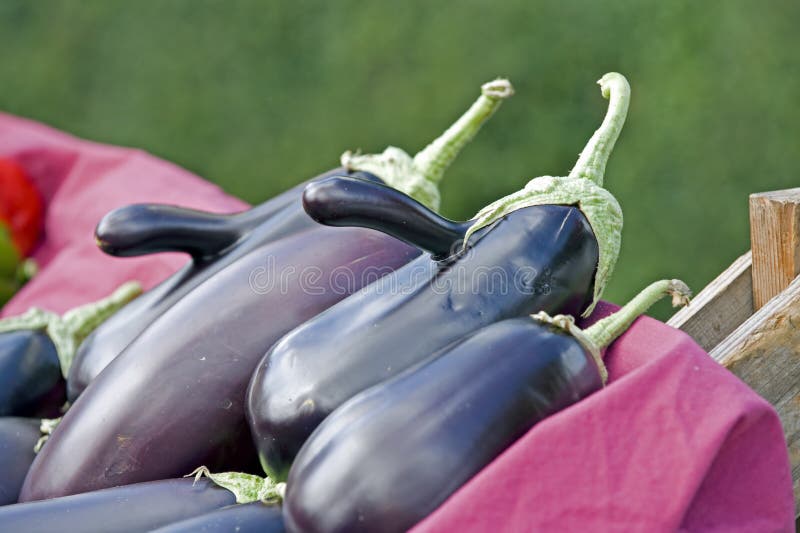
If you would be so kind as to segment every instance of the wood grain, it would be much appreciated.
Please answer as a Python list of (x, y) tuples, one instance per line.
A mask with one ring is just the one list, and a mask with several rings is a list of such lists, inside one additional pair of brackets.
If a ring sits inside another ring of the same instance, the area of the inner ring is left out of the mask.
[(796, 509), (800, 509), (800, 276), (782, 292), (757, 311), (725, 339), (710, 351), (710, 356), (735, 374), (775, 407), (781, 419), (788, 446), (792, 469)]
[(753, 270), (753, 303), (755, 309), (759, 309), (780, 292), (800, 273), (800, 188), (752, 194), (749, 201), (750, 209), (751, 243)]

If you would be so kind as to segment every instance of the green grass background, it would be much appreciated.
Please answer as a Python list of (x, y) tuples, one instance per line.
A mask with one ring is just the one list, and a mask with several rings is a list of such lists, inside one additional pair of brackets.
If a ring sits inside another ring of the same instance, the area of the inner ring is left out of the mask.
[[(0, 109), (42, 121), (77, 135), (104, 142), (140, 147), (194, 171), (248, 201), (257, 202), (336, 164), (340, 153), (353, 147), (375, 152), (391, 144), (416, 152), (445, 127), (477, 96), (479, 84), (497, 76), (510, 77), (517, 91), (451, 169), (443, 185), (443, 213), (465, 219), (489, 202), (520, 187), (532, 176), (566, 174), (606, 110), (594, 81), (611, 69), (627, 75), (633, 94), (628, 121), (607, 169), (606, 186), (617, 196), (626, 214), (622, 253), (606, 298), (620, 303), (656, 277), (680, 277), (698, 290), (749, 247), (747, 196), (752, 192), (800, 186), (800, 2), (794, 0), (702, 2), (683, 0), (666, 2), (626, 0), (584, 1), (547, 0), (434, 2), (415, 0), (405, 2), (206, 0), (1, 0), (0, 5)], [(661, 306), (655, 313), (665, 318), (670, 310)]]

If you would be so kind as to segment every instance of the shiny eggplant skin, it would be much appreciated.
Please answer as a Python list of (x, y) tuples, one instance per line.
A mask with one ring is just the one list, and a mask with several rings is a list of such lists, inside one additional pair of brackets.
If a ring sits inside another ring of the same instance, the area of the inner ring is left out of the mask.
[(24, 480), (28, 470), (35, 457), (34, 448), (40, 436), (40, 423), (39, 419), (12, 417), (0, 417), (0, 506), (16, 503)]
[(64, 382), (56, 348), (46, 332), (29, 330), (0, 333), (0, 416), (34, 416), (45, 417), (57, 415), (59, 408), (66, 402)]
[(171, 524), (152, 531), (152, 533), (282, 533), (286, 531), (283, 522), (281, 507), (277, 505), (264, 504), (260, 502), (232, 505), (196, 517)]
[(251, 380), (247, 400), (247, 416), (265, 472), (277, 479), (285, 479), (292, 460), (312, 431), (336, 408), (356, 394), (403, 371), (450, 344), (487, 325), (503, 319), (523, 316), (540, 311), (578, 314), (591, 301), (594, 274), (598, 259), (598, 244), (584, 215), (576, 207), (546, 205), (521, 208), (472, 236), (467, 251), (445, 261), (435, 262), (424, 256), (348, 298), (288, 334), (263, 358)]
[[(245, 212), (227, 216), (227, 223), (219, 222), (217, 226), (234, 229), (216, 232), (220, 235), (229, 234), (232, 241), (227, 246), (215, 245), (223, 250), (221, 254), (208, 256), (196, 255), (190, 263), (158, 285), (139, 297), (96, 329), (81, 345), (73, 363), (67, 381), (67, 396), (72, 403), (99, 373), (157, 318), (184, 296), (220, 271), (249, 253), (280, 238), (314, 227), (314, 222), (303, 211), (300, 196), (306, 184), (335, 175), (348, 174), (344, 169), (338, 168), (322, 174), (275, 197)], [(155, 244), (146, 237), (156, 230), (144, 228), (123, 226), (120, 220), (116, 226), (107, 224), (104, 230), (100, 224), (98, 240), (113, 243), (119, 255), (151, 253), (165, 248), (163, 239), (169, 239), (172, 251), (192, 252), (191, 247), (183, 248), (174, 235), (176, 228), (178, 234), (192, 236), (189, 242), (202, 249), (197, 237), (203, 237), (203, 224), (194, 226), (191, 216), (184, 221), (184, 227), (173, 220), (171, 231)], [(350, 175), (378, 181), (376, 177), (367, 173), (357, 172)], [(126, 228), (133, 235), (125, 237)], [(225, 219), (223, 214), (215, 217)]]
[(122, 486), (76, 495), (36, 502), (16, 504), (0, 508), (0, 530), (12, 532), (39, 533), (126, 533), (146, 531), (233, 504), (235, 500), (234, 494), (207, 480), (177, 479), (163, 480)]
[(403, 532), (424, 518), (535, 424), (602, 388), (602, 380), (596, 363), (575, 338), (562, 331), (525, 317), (501, 321), (483, 328), (445, 352), (388, 381), (368, 389), (344, 404), (323, 422), (304, 445), (290, 471), (283, 515), (289, 531), (318, 532)]
[(454, 222), (440, 216), (409, 196), (388, 186), (369, 180), (348, 176), (335, 176), (310, 184), (306, 187), (302, 197), (304, 210), (315, 220), (326, 225), (341, 227), (365, 227), (386, 232), (397, 238), (431, 254), (436, 258), (447, 258), (462, 242), (471, 222)]
[(246, 255), (183, 297), (148, 328), (90, 384), (67, 413), (32, 466), (21, 493), (21, 502), (79, 493), (117, 485), (183, 475), (209, 460), (220, 446), (227, 445), (247, 428), (244, 416), (244, 399), (248, 381), (262, 356), (283, 334), (354, 292), (387, 269), (399, 268), (421, 252), (382, 233), (360, 228), (335, 229), (321, 226), (292, 235)]

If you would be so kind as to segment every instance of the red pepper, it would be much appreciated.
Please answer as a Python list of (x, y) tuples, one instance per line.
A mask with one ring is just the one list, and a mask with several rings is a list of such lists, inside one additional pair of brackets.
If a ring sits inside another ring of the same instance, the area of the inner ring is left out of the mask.
[(15, 247), (22, 258), (28, 256), (37, 243), (42, 233), (44, 208), (42, 199), (38, 191), (19, 164), (10, 159), (0, 158), (0, 223), (8, 229)]

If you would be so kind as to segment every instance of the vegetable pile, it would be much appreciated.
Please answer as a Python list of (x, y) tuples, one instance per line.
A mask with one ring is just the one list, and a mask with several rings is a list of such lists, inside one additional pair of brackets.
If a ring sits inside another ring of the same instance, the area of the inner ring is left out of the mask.
[[(59, 315), (39, 309), (0, 321), (0, 471), (0, 524), (18, 531), (403, 531), (416, 524), (538, 422), (603, 389), (607, 376), (600, 353), (658, 298), (671, 294), (676, 305), (688, 303), (689, 289), (677, 279), (654, 282), (618, 312), (581, 331), (572, 318), (591, 314), (612, 274), (621, 243), (622, 210), (603, 184), (604, 171), (627, 114), (630, 89), (624, 77), (612, 72), (598, 81), (609, 112), (567, 176), (534, 178), (519, 190), (491, 203), (467, 221), (451, 221), (437, 214), (443, 172), (514, 89), (506, 79), (483, 84), (479, 98), (450, 128), (413, 157), (393, 146), (378, 154), (344, 153), (339, 166), (245, 212), (222, 215), (159, 204), (134, 204), (114, 210), (98, 222), (95, 238), (101, 251), (119, 258), (178, 251), (191, 257), (185, 267), (143, 295), (137, 283), (125, 284), (104, 300)], [(26, 216), (0, 213), (13, 254), (1, 273), (15, 274), (38, 237), (42, 208), (9, 195), (8, 203)], [(0, 165), (0, 179), (18, 175)]]

